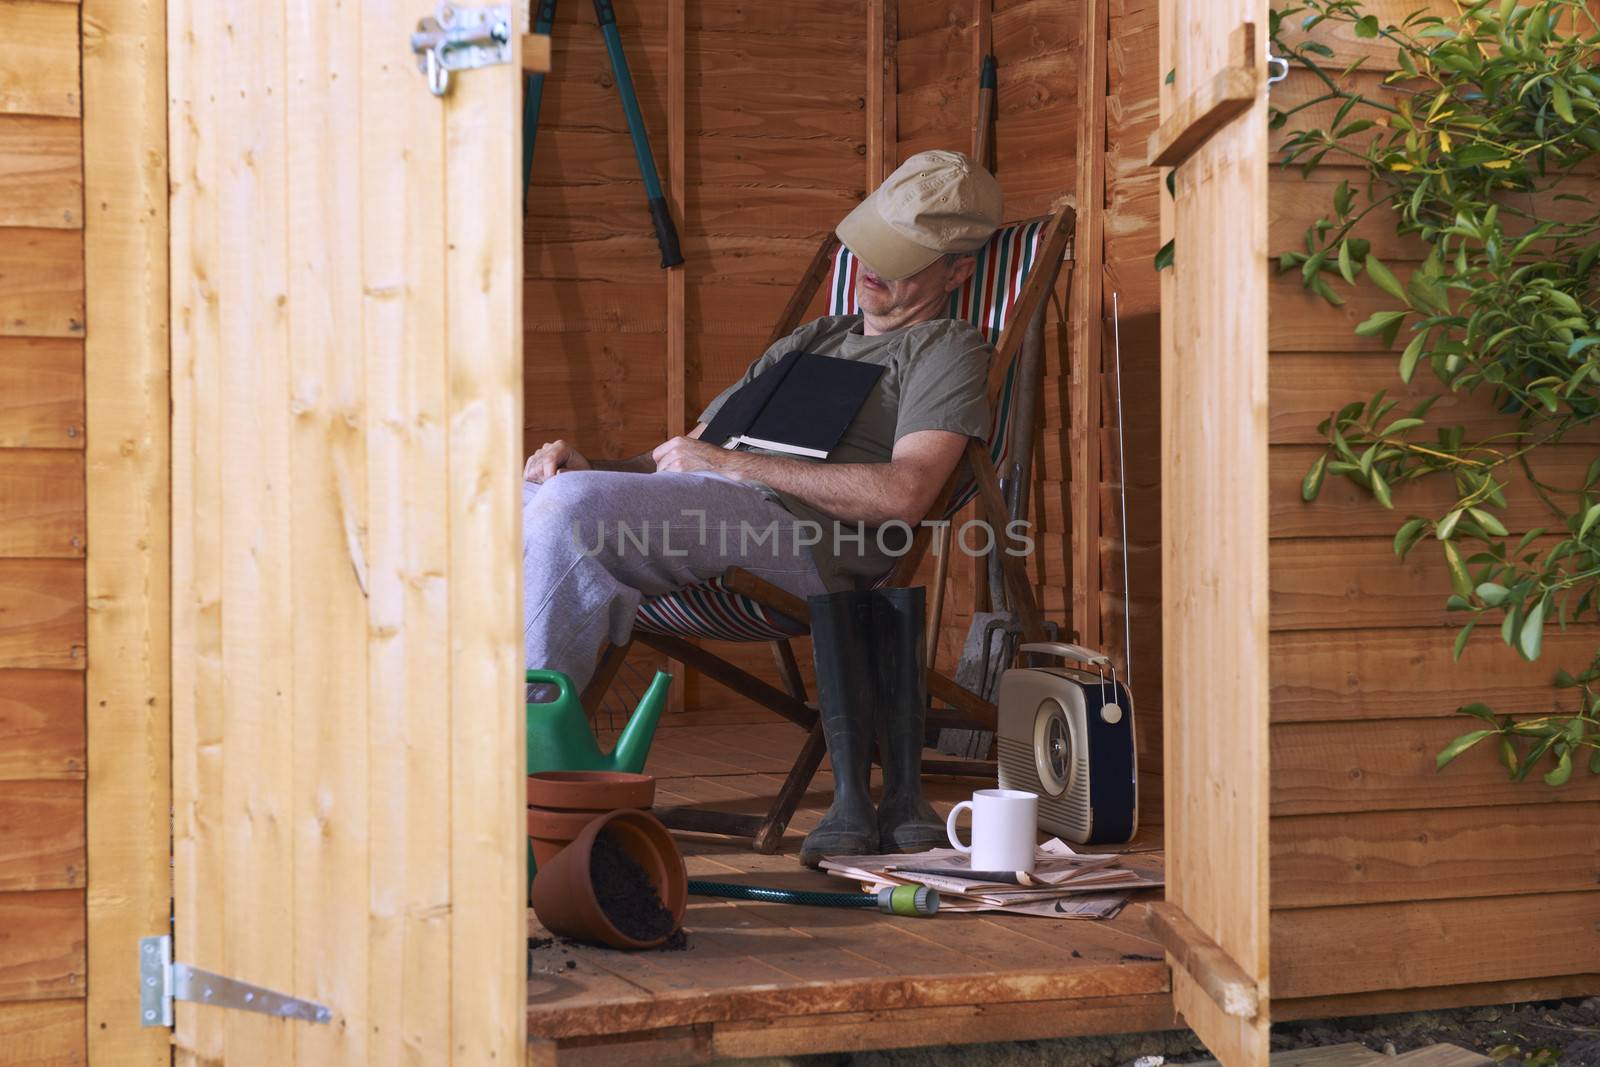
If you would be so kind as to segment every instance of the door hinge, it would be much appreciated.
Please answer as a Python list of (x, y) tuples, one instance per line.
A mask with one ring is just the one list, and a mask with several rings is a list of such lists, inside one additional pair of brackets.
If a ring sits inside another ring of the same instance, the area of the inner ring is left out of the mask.
[(448, 93), (450, 72), (512, 62), (510, 5), (475, 7), (459, 6), (446, 2), (440, 4), (435, 16), (421, 18), (411, 38), (411, 46), (430, 91), (437, 97)]
[(315, 1023), (329, 1023), (332, 1018), (331, 1010), (322, 1005), (293, 997), (172, 960), (172, 940), (170, 934), (140, 938), (139, 969), (141, 1025), (145, 1027), (173, 1027), (173, 1001), (179, 1000), (256, 1012), (283, 1018), (300, 1019)]

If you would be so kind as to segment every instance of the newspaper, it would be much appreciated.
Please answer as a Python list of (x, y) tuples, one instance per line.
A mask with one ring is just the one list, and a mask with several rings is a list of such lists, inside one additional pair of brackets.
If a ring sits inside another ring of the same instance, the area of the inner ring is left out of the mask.
[(1163, 874), (1159, 854), (1080, 854), (1055, 837), (1038, 848), (1033, 872), (978, 872), (975, 877), (968, 855), (951, 848), (935, 849), (922, 853), (824, 858), (821, 867), (831, 875), (855, 881), (867, 892), (905, 884), (922, 884), (939, 891), (942, 912), (994, 911), (1059, 918), (1111, 918), (1127, 903), (1129, 891), (1163, 885)]

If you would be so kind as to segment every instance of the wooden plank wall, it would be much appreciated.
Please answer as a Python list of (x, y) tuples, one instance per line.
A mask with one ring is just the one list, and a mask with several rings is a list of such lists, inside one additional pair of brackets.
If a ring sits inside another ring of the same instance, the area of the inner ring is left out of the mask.
[[(1300, 504), (1297, 483), (1318, 450), (1315, 426), (1332, 408), (1387, 386), (1421, 397), (1434, 384), (1425, 372), (1406, 390), (1395, 373), (1397, 354), (1353, 335), (1351, 326), (1390, 301), (1366, 285), (1341, 309), (1306, 296), (1294, 276), (1275, 280), (1271, 313), (1272, 868), (1272, 970), (1276, 1016), (1338, 1010), (1331, 994), (1460, 986), (1461, 992), (1433, 990), (1432, 1002), (1482, 1002), (1488, 994), (1465, 985), (1589, 975), (1588, 992), (1600, 950), (1600, 828), (1594, 817), (1600, 779), (1580, 773), (1559, 790), (1538, 783), (1510, 784), (1489, 751), (1472, 752), (1436, 775), (1435, 752), (1470, 724), (1453, 709), (1478, 698), (1508, 709), (1536, 711), (1551, 704), (1550, 678), (1559, 663), (1585, 662), (1600, 635), (1593, 625), (1551, 636), (1541, 663), (1525, 664), (1492, 631), (1475, 635), (1459, 665), (1450, 662), (1455, 623), (1441, 609), (1449, 588), (1437, 547), (1424, 543), (1405, 564), (1395, 560), (1389, 540), (1406, 513), (1426, 512), (1442, 499), (1442, 486), (1397, 491), (1392, 514), (1332, 478), (1315, 506)], [(1345, 174), (1329, 167), (1311, 180), (1274, 166), (1271, 190), (1271, 252), (1297, 246), (1305, 226), (1330, 208), (1332, 189)], [(1370, 55), (1368, 70), (1392, 69), (1395, 52), (1343, 35), (1328, 35), (1338, 70), (1360, 51)], [(1386, 229), (1369, 234), (1379, 255), (1398, 267), (1419, 256)], [(1307, 99), (1318, 90), (1310, 75), (1298, 71), (1273, 91), (1279, 107)], [(1525, 489), (1508, 523), (1523, 528), (1543, 523)], [(1592, 443), (1561, 450), (1554, 467), (1584, 466), (1595, 450)], [(1447, 399), (1479, 427), (1498, 418), (1472, 401)], [(1371, 4), (1383, 19), (1397, 19), (1416, 6), (1413, 0)]]
[(84, 332), (83, 191), (79, 10), (76, 2), (0, 1), (0, 179), (0, 1066), (83, 1063), (85, 1056), (85, 785), (86, 763), (84, 673), (86, 658), (84, 442)]

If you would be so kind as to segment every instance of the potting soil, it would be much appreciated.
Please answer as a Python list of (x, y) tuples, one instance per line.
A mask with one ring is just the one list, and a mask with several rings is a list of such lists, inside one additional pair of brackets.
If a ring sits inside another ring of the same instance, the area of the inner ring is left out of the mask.
[(598, 902), (609, 920), (625, 935), (641, 941), (651, 941), (670, 935), (677, 928), (672, 914), (663, 904), (655, 887), (642, 867), (606, 833), (601, 833), (595, 840), (591, 853), (590, 873)]

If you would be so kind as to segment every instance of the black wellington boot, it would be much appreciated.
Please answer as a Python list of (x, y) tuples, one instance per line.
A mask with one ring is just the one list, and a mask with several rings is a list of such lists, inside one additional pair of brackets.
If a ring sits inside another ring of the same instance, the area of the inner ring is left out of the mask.
[(878, 848), (878, 833), (870, 792), (870, 774), (873, 710), (876, 686), (871, 655), (872, 596), (869, 591), (848, 591), (809, 597), (809, 604), (819, 711), (834, 782), (834, 800), (817, 827), (805, 837), (800, 854), (803, 865), (817, 867), (824, 856), (875, 854)]
[(877, 679), (876, 728), (884, 781), (883, 795), (877, 810), (878, 845), (886, 853), (920, 852), (948, 844), (945, 823), (922, 798), (921, 765), (927, 702), (923, 587), (874, 590), (872, 638)]

